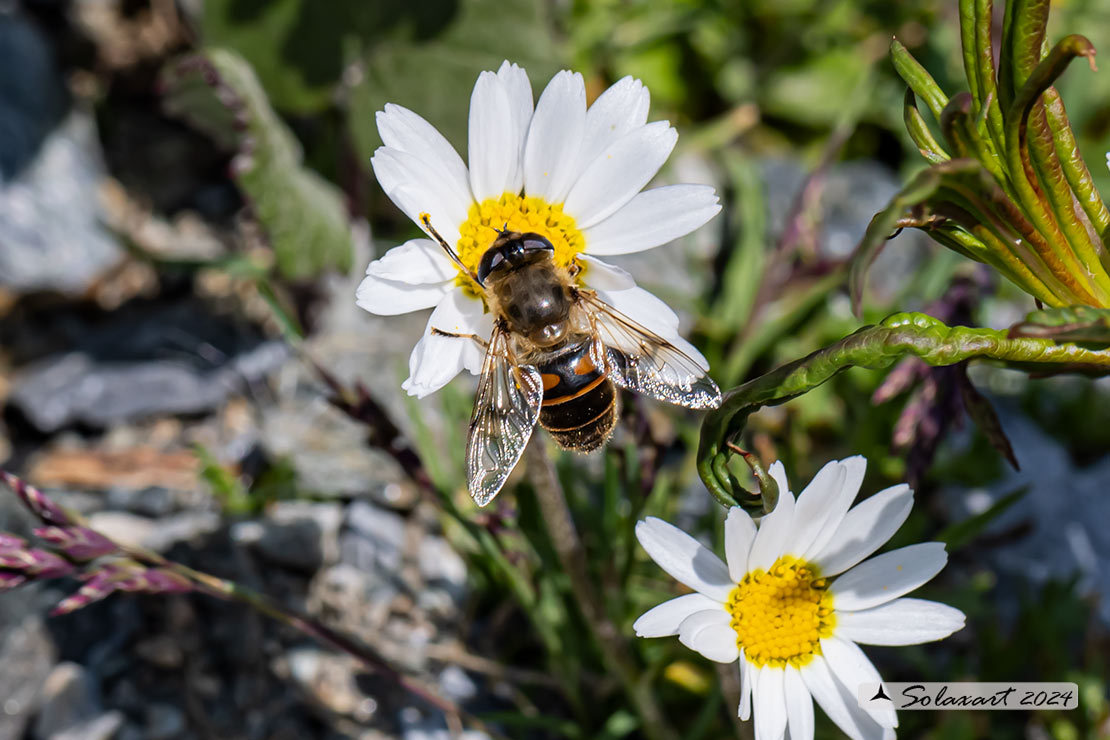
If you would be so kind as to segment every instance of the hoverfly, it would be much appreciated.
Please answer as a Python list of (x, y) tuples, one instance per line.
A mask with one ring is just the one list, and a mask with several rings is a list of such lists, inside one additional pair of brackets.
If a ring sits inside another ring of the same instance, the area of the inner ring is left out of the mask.
[(432, 328), (435, 334), (476, 340), (486, 349), (469, 430), (466, 454), (468, 489), (480, 507), (491, 502), (522, 455), (537, 422), (563, 448), (587, 453), (606, 443), (618, 419), (619, 386), (659, 400), (693, 409), (716, 409), (721, 403), (720, 389), (693, 358), (601, 300), (595, 292), (577, 285), (578, 266), (562, 267), (554, 263), (554, 246), (541, 234), (513, 232), (504, 227), (481, 258), (477, 273), (467, 267), (433, 227), (427, 214), (421, 214), (422, 222), (452, 260), (480, 288), (495, 325), (488, 340), (472, 335), (461, 335)]

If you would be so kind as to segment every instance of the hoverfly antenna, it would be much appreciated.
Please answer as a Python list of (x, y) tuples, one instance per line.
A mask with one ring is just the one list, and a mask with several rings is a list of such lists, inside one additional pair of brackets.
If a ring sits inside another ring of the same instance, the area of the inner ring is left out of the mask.
[(430, 215), (426, 212), (421, 212), (418, 217), (430, 234), (440, 245), (455, 264), (461, 270), (479, 285), (483, 284), (478, 278), (477, 274), (464, 264), (458, 254), (436, 230), (431, 224), (430, 219)]

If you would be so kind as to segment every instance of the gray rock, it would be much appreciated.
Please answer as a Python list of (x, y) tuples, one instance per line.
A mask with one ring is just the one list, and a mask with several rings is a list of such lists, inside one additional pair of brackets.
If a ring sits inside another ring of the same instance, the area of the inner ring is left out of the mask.
[(465, 563), (444, 538), (433, 535), (426, 535), (420, 543), (418, 561), (420, 572), (427, 585), (445, 589), (456, 602), (462, 602), (467, 590), (467, 571)]
[(147, 548), (163, 554), (179, 542), (188, 542), (216, 531), (221, 523), (219, 513), (212, 511), (183, 512), (156, 520), (121, 511), (100, 511), (89, 516), (89, 523), (92, 528), (119, 543)]
[(21, 738), (30, 719), (38, 708), (41, 689), (54, 663), (55, 648), (42, 619), (37, 616), (28, 616), (7, 631), (0, 643), (0, 709), (0, 738)]
[(321, 495), (351, 497), (370, 497), (385, 502), (398, 499), (403, 496), (401, 473), (387, 455), (366, 445), (366, 428), (333, 407), (321, 393), (318, 385), (310, 384), (304, 369), (299, 367), (292, 370), (303, 392), (294, 389), (292, 397), (283, 398), (278, 404), (262, 409), (261, 431), (263, 447), (271, 458), (287, 458), (296, 470), (301, 488)]
[(117, 509), (123, 509), (139, 515), (155, 518), (166, 516), (174, 512), (177, 508), (178, 504), (175, 492), (161, 486), (142, 489), (114, 488), (109, 490), (107, 496), (109, 507)]
[(164, 703), (153, 703), (147, 706), (145, 714), (145, 737), (149, 740), (169, 740), (180, 736), (186, 730), (186, 722), (185, 717), (181, 710), (172, 705)]
[(340, 563), (320, 570), (309, 585), (308, 607), (311, 614), (332, 625), (369, 643), (379, 640), (399, 592), (399, 588), (390, 575), (373, 570), (360, 569), (346, 563)]
[[(838, 163), (829, 168), (821, 180), (819, 200), (820, 218), (817, 246), (819, 254), (828, 259), (843, 260), (851, 255), (862, 238), (873, 216), (885, 207), (902, 186), (900, 179), (886, 167), (869, 160)], [(923, 257), (922, 250), (932, 242), (924, 233), (914, 229), (908, 229), (889, 242), (869, 272), (868, 287), (882, 298), (892, 298), (911, 276)], [(799, 191), (807, 178), (807, 171), (798, 160), (768, 159), (761, 164), (767, 200), (769, 243), (775, 244), (783, 232)]]
[(124, 723), (124, 715), (118, 711), (113, 710), (101, 714), (87, 721), (50, 736), (49, 740), (111, 740), (116, 739), (121, 740), (120, 732)]
[(447, 698), (456, 703), (464, 703), (475, 697), (479, 691), (477, 685), (463, 669), (454, 665), (448, 665), (439, 674), (438, 681), (440, 692)]
[(185, 364), (156, 360), (145, 362), (98, 362), (85, 353), (76, 352), (48, 358), (24, 369), (15, 380), (9, 402), (20, 410), (39, 431), (50, 432), (75, 423), (102, 428), (117, 422), (167, 414), (194, 414), (216, 409), (228, 397), (243, 390), (247, 379), (256, 378), (280, 364), (289, 351), (281, 342), (266, 342), (235, 358), (228, 364), (212, 371), (200, 371)]
[(393, 574), (400, 569), (405, 535), (405, 520), (396, 513), (363, 501), (355, 501), (349, 506), (346, 514), (345, 529), (341, 539), (341, 560), (362, 570), (378, 570)]
[(30, 19), (18, 11), (18, 4), (13, 13), (9, 3), (7, 8), (0, 7), (0, 183), (13, 178), (31, 162), (49, 133), (64, 114), (67, 103), (64, 78), (54, 63), (54, 53), (49, 40)]
[(318, 503), (295, 501), (277, 503), (269, 508), (266, 520), (259, 522), (244, 522), (233, 527), (232, 536), (238, 542), (253, 545), (260, 554), (272, 562), (309, 573), (315, 572), (321, 565), (335, 562), (339, 556), (338, 538), (342, 512), (339, 503)]
[(108, 313), (62, 303), (48, 310), (15, 312), (0, 321), (0, 339), (20, 371), (13, 377), (9, 402), (42, 432), (50, 433), (68, 425), (79, 424), (101, 428), (132, 420), (175, 414), (197, 414), (222, 407), (228, 398), (249, 389), (285, 362), (291, 352), (284, 342), (266, 338), (261, 331), (243, 320), (217, 311), (212, 305), (196, 297), (168, 294), (157, 299), (135, 299)]
[(17, 7), (0, 13), (0, 284), (18, 292), (45, 289), (71, 293), (82, 291), (91, 280), (120, 259), (123, 252), (100, 223), (97, 186), (105, 174), (93, 117), (89, 112), (75, 111), (65, 118), (68, 104), (63, 75), (53, 62), (55, 53), (48, 38)]
[(36, 740), (49, 740), (58, 734), (95, 718), (101, 713), (99, 693), (93, 679), (83, 666), (73, 662), (62, 662), (53, 668), (43, 685), (41, 697), (42, 706), (32, 732)]
[[(956, 521), (983, 511), (1000, 498), (1026, 485), (1029, 492), (988, 526), (987, 533), (1006, 531), (1021, 523), (1029, 523), (1032, 531), (1019, 539), (999, 544), (985, 552), (991, 567), (1009, 577), (1036, 584), (1079, 577), (1076, 588), (1079, 595), (1091, 599), (1103, 624), (1110, 626), (1110, 530), (1106, 525), (1110, 518), (1110, 456), (1083, 468), (1077, 468), (1065, 447), (1008, 404), (999, 402), (996, 406), (1003, 427), (1023, 468), (1015, 472), (1007, 466), (1002, 477), (985, 488), (965, 489), (953, 487), (944, 491)], [(998, 596), (1012, 610), (1018, 609), (1017, 594), (1000, 588)]]
[(330, 653), (314, 648), (301, 647), (290, 650), (285, 657), (287, 669), (293, 682), (317, 704), (336, 714), (351, 717), (360, 723), (370, 721), (377, 709), (377, 702), (362, 692), (356, 681), (353, 661), (349, 656)]
[(97, 186), (105, 174), (99, 156), (95, 125), (90, 114), (75, 111), (46, 141), (31, 165), (7, 182), (0, 182), (0, 284), (17, 291), (50, 290), (73, 294), (80, 293), (97, 277), (122, 259), (122, 249), (102, 226)]
[(64, 77), (53, 61), (54, 53), (47, 38), (19, 11), (0, 13), (0, 284), (16, 291), (53, 290), (68, 293), (82, 292), (93, 279), (122, 258), (123, 251), (102, 225), (97, 187), (106, 174), (92, 114), (75, 110), (62, 122), (67, 106)]
[(417, 707), (406, 707), (398, 713), (398, 722), (402, 731), (401, 736), (402, 740), (449, 740), (453, 737), (463, 740), (488, 740), (489, 736), (485, 733), (477, 730), (465, 730), (454, 737), (448, 729), (442, 716), (425, 716)]

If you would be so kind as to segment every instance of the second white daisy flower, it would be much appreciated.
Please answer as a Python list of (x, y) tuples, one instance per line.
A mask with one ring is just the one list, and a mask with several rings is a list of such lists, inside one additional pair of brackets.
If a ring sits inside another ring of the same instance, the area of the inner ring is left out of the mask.
[(791, 740), (811, 740), (814, 732), (813, 699), (848, 736), (857, 740), (893, 737), (897, 721), (894, 710), (862, 710), (857, 703), (858, 685), (882, 680), (858, 644), (909, 645), (941, 639), (964, 627), (964, 614), (941, 603), (902, 597), (937, 575), (948, 559), (942, 543), (926, 543), (898, 549), (864, 561), (895, 533), (912, 510), (913, 491), (905, 484), (886, 489), (850, 509), (864, 477), (866, 460), (855, 457), (827, 464), (795, 500), (780, 462), (769, 468), (781, 492), (776, 507), (757, 524), (740, 507), (731, 508), (725, 523), (725, 563), (685, 532), (657, 518), (638, 523), (635, 534), (646, 551), (668, 574), (695, 591), (648, 610), (633, 625), (639, 637), (677, 636), (684, 645), (719, 663), (740, 662), (742, 695), (738, 715), (747, 721), (754, 712), (756, 740), (782, 740), (788, 728)]

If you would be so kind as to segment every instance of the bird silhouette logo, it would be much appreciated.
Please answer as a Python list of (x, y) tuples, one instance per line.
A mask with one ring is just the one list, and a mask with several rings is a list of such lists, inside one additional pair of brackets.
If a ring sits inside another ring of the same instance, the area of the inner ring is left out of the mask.
[(884, 699), (890, 701), (892, 701), (890, 697), (886, 694), (882, 685), (883, 684), (879, 684), (878, 690), (875, 695), (871, 697), (871, 701), (879, 699)]

